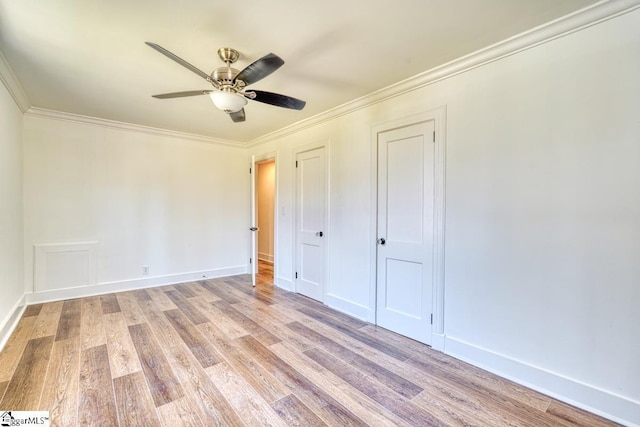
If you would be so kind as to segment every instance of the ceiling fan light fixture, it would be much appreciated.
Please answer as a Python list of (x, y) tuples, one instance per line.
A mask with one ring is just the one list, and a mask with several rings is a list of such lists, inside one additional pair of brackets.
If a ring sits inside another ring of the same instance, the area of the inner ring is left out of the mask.
[(243, 96), (239, 94), (233, 92), (227, 91), (214, 91), (209, 94), (210, 97), (215, 106), (226, 113), (232, 113), (240, 111), (247, 103), (247, 99)]

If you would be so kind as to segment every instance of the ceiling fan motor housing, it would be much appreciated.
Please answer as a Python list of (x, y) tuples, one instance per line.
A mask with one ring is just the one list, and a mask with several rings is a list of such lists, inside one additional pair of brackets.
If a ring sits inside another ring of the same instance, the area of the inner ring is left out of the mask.
[(211, 77), (222, 84), (232, 84), (234, 77), (240, 72), (237, 69), (228, 67), (219, 67), (211, 73)]

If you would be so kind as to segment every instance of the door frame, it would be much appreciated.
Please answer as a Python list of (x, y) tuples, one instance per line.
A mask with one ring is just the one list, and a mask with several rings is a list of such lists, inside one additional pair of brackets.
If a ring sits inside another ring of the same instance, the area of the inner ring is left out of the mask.
[[(254, 195), (254, 199), (250, 205), (251, 214), (255, 221), (257, 227), (257, 200), (258, 196), (257, 187), (257, 173), (258, 163), (274, 160), (274, 217), (273, 229), (274, 234), (273, 263), (273, 279), (274, 287), (277, 283), (278, 271), (278, 230), (279, 182), (279, 151), (271, 151), (252, 156), (252, 164), (253, 169), (251, 174), (252, 184), (256, 190)], [(254, 253), (249, 254), (255, 264), (256, 273), (258, 270), (258, 246), (256, 237), (256, 243), (254, 248), (250, 247), (249, 251)]]
[(434, 220), (433, 273), (432, 277), (433, 289), (433, 323), (431, 329), (432, 341), (432, 348), (443, 351), (445, 338), (444, 327), (444, 283), (445, 207), (446, 114), (446, 105), (432, 110), (375, 124), (371, 128), (371, 174), (370, 263), (371, 267), (370, 274), (369, 305), (370, 309), (367, 321), (376, 324), (377, 300), (377, 237), (378, 202), (377, 198), (378, 188), (378, 135), (384, 132), (428, 121), (434, 121), (435, 136), (434, 175)]
[(328, 283), (330, 283), (329, 254), (328, 248), (331, 237), (330, 222), (330, 162), (329, 158), (330, 150), (330, 143), (329, 139), (323, 139), (318, 141), (310, 143), (303, 143), (293, 147), (292, 160), (293, 202), (293, 261), (291, 274), (293, 285), (293, 291), (298, 293), (297, 282), (295, 275), (298, 259), (298, 239), (297, 235), (298, 225), (298, 190), (297, 173), (295, 164), (298, 154), (306, 152), (320, 148), (324, 148), (325, 186), (325, 211), (324, 216), (325, 222), (324, 229), (323, 266), (324, 270), (323, 281), (322, 299), (321, 303), (325, 303), (328, 292)]

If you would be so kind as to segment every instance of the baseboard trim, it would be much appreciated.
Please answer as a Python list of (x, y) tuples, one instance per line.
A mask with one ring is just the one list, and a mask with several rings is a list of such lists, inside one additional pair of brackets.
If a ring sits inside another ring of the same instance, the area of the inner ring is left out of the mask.
[(107, 282), (103, 282), (96, 285), (29, 293), (25, 294), (27, 304), (39, 303), (98, 295), (109, 293), (176, 284), (181, 283), (199, 280), (238, 275), (247, 273), (247, 265), (230, 267), (169, 275), (131, 279), (119, 281)]
[(431, 345), (432, 349), (436, 350), (443, 353), (447, 353), (445, 351), (446, 336), (447, 335), (438, 333), (432, 332), (431, 339)]
[(640, 402), (635, 401), (561, 375), (491, 351), (457, 339), (446, 336), (444, 350), (447, 354), (539, 392), (606, 418), (625, 425), (640, 425)]
[(291, 292), (295, 292), (295, 288), (294, 283), (290, 280), (282, 277), (278, 277), (274, 282), (275, 286), (279, 287), (280, 288)]
[(26, 300), (24, 294), (14, 305), (10, 311), (9, 316), (4, 320), (0, 329), (0, 351), (2, 351), (7, 342), (17, 325), (26, 307)]
[(324, 304), (331, 308), (354, 317), (364, 321), (368, 321), (370, 315), (370, 311), (368, 307), (353, 302), (331, 294), (325, 294)]

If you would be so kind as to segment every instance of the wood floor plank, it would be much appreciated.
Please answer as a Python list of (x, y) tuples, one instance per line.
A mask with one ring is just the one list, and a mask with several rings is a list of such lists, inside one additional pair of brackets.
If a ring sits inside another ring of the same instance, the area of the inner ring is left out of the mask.
[(237, 310), (226, 301), (215, 301), (210, 304), (219, 309), (226, 317), (231, 319), (267, 346), (281, 341), (281, 339), (274, 335), (258, 324)]
[(158, 287), (156, 288), (147, 288), (146, 291), (151, 298), (151, 299), (159, 309), (163, 311), (178, 308), (169, 297), (165, 294), (165, 290), (173, 290), (173, 287)]
[(118, 419), (116, 410), (112, 380), (109, 364), (107, 346), (103, 345), (82, 350), (81, 359), (79, 381), (78, 416), (78, 424), (84, 426), (118, 426)]
[(205, 427), (204, 422), (199, 417), (195, 408), (187, 397), (183, 397), (156, 408), (164, 427)]
[(105, 314), (115, 313), (121, 311), (117, 298), (115, 294), (106, 294), (100, 296), (100, 300), (102, 307), (102, 313)]
[(160, 347), (154, 337), (149, 326), (146, 324), (132, 325), (128, 327), (131, 337), (140, 361), (145, 377), (156, 407), (172, 401), (183, 396), (184, 392), (179, 382), (172, 371), (168, 362)]
[[(192, 302), (209, 320), (209, 322), (215, 323), (218, 328), (230, 339), (234, 339), (249, 334), (249, 332), (243, 328), (239, 324), (228, 318), (225, 315), (220, 309), (211, 304), (212, 301), (196, 300)], [(219, 299), (215, 301), (220, 301)]]
[[(498, 393), (503, 394), (511, 398), (519, 401), (540, 411), (544, 412), (549, 405), (551, 401), (549, 397), (510, 381), (499, 377), (481, 369), (433, 350), (425, 347), (419, 351), (413, 351), (412, 358), (426, 360), (454, 374), (471, 380)], [(388, 331), (384, 335), (384, 339), (388, 339), (391, 342), (397, 342), (399, 346), (403, 337)], [(417, 343), (413, 342), (408, 345), (414, 345)]]
[(326, 351), (340, 358), (343, 362), (348, 363), (379, 381), (402, 396), (410, 399), (419, 394), (423, 389), (409, 380), (358, 354), (337, 343), (312, 329), (305, 326), (298, 322), (292, 322), (286, 326), (292, 330), (314, 342)]
[(342, 333), (350, 336), (395, 358), (402, 361), (409, 359), (412, 355), (403, 349), (389, 344), (382, 340), (376, 339), (365, 334), (352, 327), (345, 324), (331, 316), (313, 309), (305, 307), (301, 307), (297, 310), (314, 319), (331, 327)]
[(548, 408), (547, 412), (570, 423), (580, 426), (605, 427), (618, 426), (618, 424), (595, 415), (580, 409), (552, 399)]
[(41, 396), (37, 410), (49, 411), (51, 427), (59, 427), (77, 425), (78, 394), (81, 350), (79, 338), (54, 342)]
[(40, 315), (39, 314), (43, 306), (43, 304), (31, 304), (33, 305), (28, 305), (25, 309), (24, 313), (23, 313), (22, 317), (28, 317)]
[(220, 391), (211, 380), (204, 369), (187, 349), (183, 346), (174, 346), (168, 350), (168, 356), (171, 363), (186, 392), (186, 397), (196, 410), (199, 417), (207, 426), (213, 425), (220, 426), (238, 426), (243, 425), (241, 418), (235, 411)]
[(413, 340), (408, 340), (403, 336), (373, 325), (369, 325), (362, 329), (366, 333), (382, 338), (395, 345), (402, 345), (409, 349), (413, 354), (412, 358), (426, 358), (432, 363), (436, 363), (441, 367), (451, 372), (466, 378), (470, 378), (480, 382), (484, 386), (500, 393), (504, 393), (508, 396), (536, 409), (544, 412), (550, 403), (551, 399), (547, 396), (492, 374), (479, 368), (436, 351)]
[(315, 384), (325, 390), (330, 391), (331, 396), (347, 408), (368, 425), (376, 426), (387, 425), (401, 425), (406, 424), (402, 419), (337, 376), (289, 345), (285, 341), (274, 345), (268, 348)]
[(203, 300), (207, 302), (215, 301), (220, 300), (220, 297), (212, 293), (203, 286), (204, 282), (200, 281), (201, 282), (195, 282), (195, 287), (197, 287), (201, 290), (198, 300)]
[(132, 293), (135, 297), (137, 301), (147, 301), (151, 300), (151, 297), (147, 291), (148, 290), (143, 289), (139, 289), (137, 290), (131, 291)]
[(36, 317), (27, 317), (20, 319), (9, 339), (0, 353), (0, 382), (10, 381), (12, 377), (17, 365), (32, 334), (34, 326), (36, 322)]
[(234, 304), (240, 302), (241, 300), (224, 286), (221, 279), (216, 279), (212, 280), (200, 281), (198, 283), (207, 290), (229, 304)]
[(271, 306), (274, 312), (281, 314), (284, 318), (288, 319), (288, 324), (292, 321), (298, 321), (304, 324), (313, 323), (317, 324), (321, 322), (319, 322), (297, 310), (298, 307), (289, 303), (286, 299), (283, 298), (278, 302)]
[[(142, 323), (146, 321), (144, 314), (139, 306), (137, 298), (133, 292), (123, 292), (116, 294), (122, 314), (126, 320), (127, 326), (130, 325)], [(148, 297), (147, 300), (151, 300)]]
[(237, 296), (239, 292), (245, 295), (239, 296), (239, 300), (243, 300), (245, 296), (249, 296), (253, 300), (260, 301), (266, 305), (270, 305), (274, 304), (273, 292), (264, 288), (266, 287), (254, 287), (249, 283), (245, 283), (242, 281), (236, 280), (232, 278), (227, 278), (219, 282), (227, 286), (226, 289), (231, 291)]
[[(515, 417), (500, 412), (500, 417), (486, 416), (492, 412), (484, 406), (485, 402), (477, 400), (465, 394), (463, 390), (437, 380), (425, 373), (392, 357), (322, 324), (316, 324), (310, 323), (310, 327), (312, 327), (364, 357), (375, 361), (396, 374), (410, 378), (426, 390), (420, 394), (428, 392), (432, 393), (455, 409), (468, 408), (480, 425), (505, 426), (521, 425)], [(270, 348), (280, 354), (279, 343)], [(296, 356), (289, 354), (287, 360), (292, 360)], [(376, 407), (370, 407), (370, 411), (380, 410)], [(418, 405), (424, 401), (414, 399)], [(495, 407), (491, 407), (495, 412), (499, 409)], [(358, 399), (358, 403), (362, 403), (362, 399)], [(321, 381), (322, 377), (316, 380)], [(335, 387), (340, 388), (339, 384)], [(428, 405), (425, 409), (429, 409)]]
[(221, 354), (223, 354), (225, 359), (251, 386), (255, 390), (268, 402), (276, 401), (289, 394), (289, 390), (265, 368), (258, 362), (236, 346), (227, 336), (225, 333), (212, 323), (198, 325), (199, 329), (203, 334)]
[(275, 426), (286, 427), (286, 425), (269, 404), (227, 363), (223, 362), (205, 369), (209, 376), (217, 387), (226, 398), (234, 409), (236, 413), (242, 414), (242, 420), (246, 425), (261, 426)]
[(463, 387), (465, 395), (476, 396), (481, 399), (486, 403), (490, 403), (503, 412), (513, 415), (521, 420), (523, 424), (534, 426), (554, 426), (566, 424), (562, 420), (549, 415), (541, 411), (533, 411), (531, 407), (507, 396), (494, 391), (471, 379), (458, 376), (436, 365), (431, 363), (425, 358), (412, 358), (406, 363), (428, 372), (445, 381), (453, 387)]
[(351, 366), (331, 356), (322, 350), (316, 349), (304, 351), (304, 354), (341, 378), (348, 383), (391, 411), (411, 425), (445, 426), (446, 424), (432, 414), (392, 392), (393, 391), (382, 384), (371, 379)]
[[(449, 425), (456, 426), (476, 426), (480, 427), (485, 425), (508, 426), (509, 424), (499, 422), (495, 418), (483, 419), (476, 413), (472, 414), (467, 411), (462, 409), (460, 405), (456, 405), (449, 401), (443, 399), (427, 391), (423, 391), (412, 399), (413, 403), (433, 413), (439, 419), (445, 422)], [(513, 422), (512, 426), (518, 425), (517, 419), (513, 418)]]
[(528, 424), (523, 422), (513, 414), (505, 410), (490, 400), (484, 399), (479, 395), (468, 392), (464, 386), (456, 384), (452, 384), (426, 371), (416, 369), (410, 365), (406, 365), (405, 370), (415, 378), (418, 379), (425, 389), (421, 394), (412, 399), (416, 403), (426, 408), (432, 407), (432, 400), (443, 401), (450, 407), (462, 412), (470, 415), (476, 424), (483, 426), (488, 425), (517, 427)]
[(80, 328), (81, 348), (84, 349), (101, 345), (106, 344), (106, 337), (104, 331), (101, 302), (101, 297), (89, 297), (81, 299), (81, 321)]
[(298, 348), (299, 351), (303, 351), (313, 347), (315, 344), (311, 343), (306, 339), (285, 326), (291, 322), (287, 317), (271, 309), (271, 306), (266, 306), (262, 304), (258, 305), (240, 303), (234, 304), (234, 308), (239, 311), (264, 328), (270, 331), (277, 337)]
[[(203, 287), (202, 286), (199, 282), (195, 281), (196, 282), (190, 282), (186, 284), (185, 284), (193, 294), (195, 294), (194, 298), (203, 299), (208, 299), (212, 298), (212, 295), (212, 294)], [(218, 298), (214, 296), (213, 296), (214, 298)], [(181, 286), (183, 285), (178, 285)]]
[(146, 323), (151, 329), (155, 338), (162, 348), (169, 348), (176, 345), (185, 345), (178, 333), (173, 327), (162, 311), (157, 307), (154, 300), (139, 303), (147, 321)]
[(2, 401), (2, 399), (4, 396), (4, 394), (9, 383), (9, 381), (3, 381), (5, 382), (0, 382), (0, 401)]
[(293, 392), (307, 404), (321, 418), (330, 425), (353, 426), (363, 426), (367, 424), (337, 401), (329, 394), (305, 377), (283, 360), (254, 338), (248, 335), (234, 340), (240, 343), (247, 352), (271, 372)]
[(354, 329), (360, 329), (368, 325), (368, 323), (356, 318), (336, 310), (314, 300), (310, 300), (304, 297), (300, 297), (305, 301), (305, 305), (316, 312), (321, 313), (326, 316), (340, 322), (344, 325)]
[(57, 330), (63, 305), (63, 301), (56, 301), (58, 302), (47, 303), (43, 305), (43, 307), (38, 316), (31, 335), (31, 338), (40, 338), (46, 336), (55, 335)]
[(288, 426), (315, 426), (313, 427), (328, 426), (324, 422), (293, 394), (290, 394), (277, 401), (273, 402), (271, 406), (276, 412), (285, 422)]
[(181, 283), (183, 284), (174, 285), (174, 289), (181, 293), (185, 298), (192, 298), (197, 296), (197, 294), (189, 287), (190, 283)]
[(194, 305), (181, 294), (178, 291), (172, 290), (170, 291), (166, 291), (165, 293), (173, 302), (180, 311), (182, 311), (193, 324), (196, 325), (207, 322), (208, 321), (207, 317), (202, 314)]
[(130, 334), (123, 312), (115, 312), (115, 313), (104, 315), (105, 332), (111, 372), (114, 378), (140, 371), (142, 367)]
[(135, 373), (124, 375), (113, 379), (116, 403), (118, 413), (119, 425), (123, 427), (140, 427), (159, 426), (160, 422), (156, 412), (152, 398), (146, 385), (142, 372), (135, 372)]
[(81, 317), (81, 299), (73, 299), (64, 301), (56, 334), (55, 340), (57, 341), (72, 338), (79, 337), (80, 333)]
[(19, 411), (34, 410), (37, 406), (43, 386), (43, 379), (46, 374), (53, 343), (53, 336), (29, 340), (25, 347), (23, 353), (12, 377), (7, 387), (2, 400), (0, 403), (0, 408), (4, 408)]
[(208, 341), (202, 335), (199, 331), (186, 317), (181, 311), (175, 309), (166, 311), (165, 310), (164, 314), (178, 333), (191, 352), (204, 369), (221, 362), (223, 359)]

